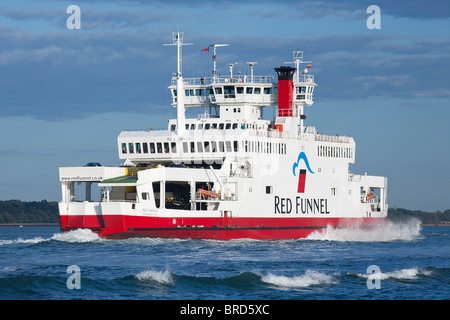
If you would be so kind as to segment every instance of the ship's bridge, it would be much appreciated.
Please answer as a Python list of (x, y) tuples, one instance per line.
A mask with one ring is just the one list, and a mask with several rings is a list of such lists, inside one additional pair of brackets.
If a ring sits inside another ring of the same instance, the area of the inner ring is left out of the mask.
[[(196, 107), (218, 105), (231, 105), (235, 104), (257, 106), (271, 106), (277, 104), (277, 89), (276, 80), (271, 76), (266, 76), (240, 75), (237, 77), (211, 77), (189, 78), (183, 78), (184, 96), (184, 103), (185, 107)], [(173, 78), (169, 88), (172, 94), (172, 104), (175, 108), (177, 104), (177, 97), (176, 78)]]

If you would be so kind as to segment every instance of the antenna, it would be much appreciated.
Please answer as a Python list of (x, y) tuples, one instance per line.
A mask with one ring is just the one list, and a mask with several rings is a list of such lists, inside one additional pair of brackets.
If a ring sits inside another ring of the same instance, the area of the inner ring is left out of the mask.
[(182, 46), (185, 45), (194, 45), (191, 43), (183, 43), (183, 37), (184, 33), (182, 32), (176, 31), (178, 32), (173, 32), (173, 43), (171, 44), (164, 44), (164, 46), (177, 46), (177, 77), (181, 77), (182, 75)]
[(179, 136), (185, 134), (185, 115), (184, 96), (184, 92), (182, 74), (182, 45), (192, 45), (192, 43), (183, 43), (183, 32), (180, 33), (178, 29), (178, 31), (173, 33), (173, 44), (164, 44), (164, 46), (177, 46), (177, 71), (176, 78), (177, 100), (177, 132)]
[(213, 63), (213, 73), (212, 71), (213, 79), (213, 83), (216, 82), (217, 77), (216, 70), (216, 47), (220, 47), (229, 46), (229, 44), (212, 44), (214, 45), (209, 45), (213, 47), (213, 57), (212, 55)]
[(251, 69), (251, 81), (253, 84), (253, 69), (254, 65), (258, 63), (259, 62), (246, 62), (246, 65), (247, 63), (250, 67)]
[(293, 52), (293, 62), (285, 62), (285, 64), (295, 64), (296, 68), (296, 82), (300, 82), (300, 63), (310, 63), (313, 61), (303, 61), (303, 51), (300, 51), (298, 48), (297, 50)]
[(233, 68), (235, 64), (236, 66), (237, 62), (233, 63), (229, 63), (230, 79), (234, 78), (233, 77)]

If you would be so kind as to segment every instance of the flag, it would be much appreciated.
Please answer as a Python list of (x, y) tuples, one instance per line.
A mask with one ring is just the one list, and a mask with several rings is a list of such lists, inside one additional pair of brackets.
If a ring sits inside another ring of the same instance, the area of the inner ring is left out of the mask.
[(311, 64), (310, 64), (305, 67), (310, 68), (311, 68)]
[(201, 50), (202, 51), (209, 51), (209, 47), (206, 48)]

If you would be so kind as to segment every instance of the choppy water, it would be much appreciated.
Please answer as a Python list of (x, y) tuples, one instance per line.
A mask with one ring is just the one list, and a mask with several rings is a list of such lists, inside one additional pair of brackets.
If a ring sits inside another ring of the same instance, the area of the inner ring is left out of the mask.
[[(307, 239), (283, 241), (235, 240), (229, 241), (201, 240), (149, 239), (105, 240), (86, 230), (78, 230), (62, 234), (57, 227), (0, 227), (0, 299), (65, 299), (89, 299), (216, 300), (237, 300), (362, 299), (387, 299), (392, 300), (415, 299), (442, 300), (450, 298), (450, 227), (421, 227), (417, 221), (405, 224), (389, 224), (381, 228), (370, 230), (353, 229), (347, 230), (331, 229), (312, 235)], [(70, 266), (78, 267), (79, 273), (71, 271)]]

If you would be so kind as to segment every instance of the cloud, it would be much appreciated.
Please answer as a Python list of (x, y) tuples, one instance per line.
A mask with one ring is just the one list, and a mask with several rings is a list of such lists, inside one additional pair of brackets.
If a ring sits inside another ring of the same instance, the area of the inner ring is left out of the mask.
[[(239, 61), (234, 70), (248, 73), (247, 61), (258, 61), (254, 72), (265, 75), (292, 58), (292, 53), (300, 44), (306, 60), (313, 60), (312, 71), (319, 86), (315, 91), (316, 99), (356, 99), (383, 96), (408, 99), (448, 97), (448, 89), (444, 84), (450, 82), (450, 40), (448, 36), (398, 35), (391, 33), (342, 33), (332, 30), (320, 35), (300, 31), (286, 34), (275, 28), (270, 33), (255, 31), (214, 23), (202, 25), (217, 6), (229, 14), (228, 4), (234, 11), (239, 7), (241, 17), (250, 12), (258, 14), (247, 21), (258, 24), (266, 20), (275, 25), (291, 14), (298, 14), (308, 17), (324, 17), (332, 15), (350, 19), (361, 11), (365, 18), (366, 2), (348, 0), (338, 3), (331, 1), (282, 1), (278, 2), (268, 1), (239, 3), (235, 1), (215, 3), (194, 1), (187, 3), (138, 2), (115, 2), (110, 6), (92, 7), (92, 3), (107, 4), (103, 1), (78, 1), (82, 11), (82, 31), (70, 31), (65, 28), (66, 10), (50, 8), (45, 9), (0, 7), (0, 16), (22, 21), (49, 21), (58, 27), (46, 32), (29, 31), (16, 27), (0, 25), (0, 86), (2, 93), (0, 104), (0, 117), (28, 115), (44, 119), (58, 119), (125, 110), (140, 112), (159, 112), (161, 106), (170, 106), (170, 95), (167, 89), (172, 74), (176, 69), (175, 48), (161, 46), (171, 42), (171, 24), (180, 18), (183, 23), (194, 11), (196, 19), (187, 26), (186, 42), (194, 42), (194, 46), (183, 48), (184, 76), (210, 76), (212, 67), (210, 55), (199, 50), (212, 43), (231, 43), (230, 47), (220, 50), (218, 57), (219, 73), (227, 74), (226, 62)], [(379, 5), (386, 14), (401, 15), (401, 5), (381, 1)], [(438, 4), (442, 12), (434, 15), (446, 16), (446, 4)], [(414, 1), (407, 6), (409, 16), (414, 15)], [(420, 19), (427, 19), (428, 15), (424, 14)]]

